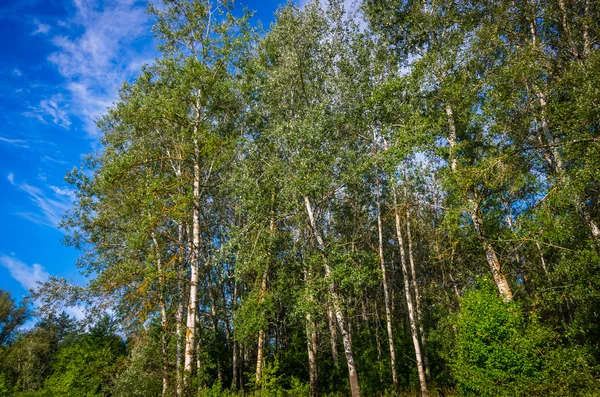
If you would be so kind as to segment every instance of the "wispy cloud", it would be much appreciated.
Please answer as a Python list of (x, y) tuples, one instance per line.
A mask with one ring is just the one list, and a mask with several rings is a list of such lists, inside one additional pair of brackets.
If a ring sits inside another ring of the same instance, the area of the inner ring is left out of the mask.
[(18, 77), (22, 76), (22, 73), (20, 69), (16, 68), (15, 67), (12, 71), (13, 76)]
[(19, 282), (24, 289), (29, 290), (37, 287), (39, 282), (43, 282), (48, 280), (49, 276), (48, 272), (39, 264), (28, 265), (14, 257), (3, 255), (0, 258), (0, 265), (7, 269), (12, 277)]
[(67, 111), (69, 104), (64, 104), (64, 100), (62, 94), (55, 94), (49, 99), (45, 99), (40, 102), (38, 106), (30, 106), (30, 111), (22, 113), (24, 116), (38, 119), (38, 120), (47, 125), (47, 119), (50, 119), (53, 123), (68, 129), (71, 124)]
[(27, 194), (39, 212), (18, 212), (17, 215), (37, 224), (54, 227), (57, 228), (64, 214), (71, 206), (74, 195), (73, 190), (51, 186), (47, 187), (53, 192), (45, 192), (41, 188), (25, 183), (16, 183), (14, 175), (11, 171), (7, 177), (11, 184), (18, 188), (21, 191)]
[(95, 121), (117, 97), (118, 90), (123, 82), (132, 78), (139, 70), (128, 67), (150, 57), (138, 40), (150, 34), (149, 26), (150, 18), (146, 13), (144, 5), (132, 0), (123, 0), (91, 1), (75, 0), (75, 13), (72, 18), (62, 23), (64, 30), (73, 34), (54, 35), (51, 42), (59, 49), (48, 57), (50, 62), (54, 64), (65, 79), (65, 87), (70, 95), (71, 111), (81, 118), (89, 135), (96, 136), (98, 132), (95, 126)]
[(0, 136), (0, 143), (17, 146), (20, 147), (27, 149), (29, 148), (28, 144), (28, 140), (20, 139), (12, 139)]
[(36, 31), (35, 29), (31, 34), (33, 35), (40, 34), (46, 34), (50, 31), (51, 27), (50, 25), (44, 24), (40, 22), (36, 19), (34, 19), (34, 23), (36, 27)]
[[(41, 284), (50, 280), (50, 275), (42, 265), (36, 263), (29, 265), (18, 259), (11, 252), (11, 256), (5, 255), (0, 255), (0, 265), (8, 270), (11, 276), (26, 290), (30, 291), (38, 288)], [(52, 311), (58, 313), (63, 311), (79, 320), (85, 318), (87, 310), (84, 306), (78, 305), (70, 305), (65, 302), (60, 302), (52, 306)], [(39, 309), (43, 303), (39, 300), (34, 300), (34, 306)], [(32, 321), (26, 328), (31, 328), (35, 325)]]

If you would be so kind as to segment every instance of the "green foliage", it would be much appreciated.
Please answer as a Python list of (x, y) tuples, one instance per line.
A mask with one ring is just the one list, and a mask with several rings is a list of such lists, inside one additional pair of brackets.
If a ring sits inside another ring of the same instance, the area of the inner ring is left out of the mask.
[(589, 395), (595, 386), (593, 376), (588, 363), (590, 358), (584, 349), (574, 346), (563, 346), (558, 334), (540, 323), (534, 315), (525, 316), (518, 303), (503, 303), (491, 283), (485, 279), (479, 281), (476, 289), (465, 294), (461, 302), (461, 308), (455, 319), (456, 335), (456, 347), (451, 360), (450, 366), (460, 392), (465, 395), (498, 396), (519, 396), (550, 395), (555, 396), (574, 395)]
[(24, 323), (30, 315), (27, 301), (17, 305), (8, 292), (0, 289), (0, 347), (3, 347), (10, 343), (14, 337), (16, 329)]
[(134, 397), (155, 396), (161, 394), (162, 384), (162, 380), (158, 374), (161, 368), (159, 346), (158, 347), (159, 340), (146, 332), (143, 332), (135, 341), (126, 360), (123, 361), (124, 370), (118, 373), (110, 390), (111, 395), (122, 397)]
[(7, 397), (11, 396), (11, 389), (12, 389), (9, 383), (9, 381), (6, 375), (2, 372), (0, 372), (0, 397)]
[[(46, 311), (59, 301), (93, 303), (96, 311), (111, 308), (122, 325), (129, 351), (105, 319), (89, 332), (70, 327), (66, 318), (46, 318), (29, 331), (18, 331), (27, 313), (0, 290), (0, 392), (27, 395), (160, 395), (163, 380), (172, 396), (184, 359), (193, 364), (185, 394), (290, 396), (313, 394), (308, 349), (315, 350), (320, 395), (340, 396), (349, 394), (346, 354), (352, 350), (362, 395), (416, 395), (420, 381), (413, 358), (418, 346), (429, 361), (431, 395), (439, 384), (445, 393), (491, 396), (593, 395), (598, 389), (596, 362), (600, 361), (600, 242), (594, 232), (600, 217), (599, 7), (591, 0), (513, 2), (365, 0), (362, 5), (364, 27), (343, 10), (343, 0), (282, 5), (271, 28), (259, 39), (252, 28), (247, 11), (238, 12), (230, 0), (167, 0), (150, 8), (161, 55), (121, 90), (119, 99), (100, 122), (102, 149), (67, 176), (77, 191), (77, 200), (64, 222), (68, 243), (84, 251), (79, 264), (90, 285), (76, 288), (54, 277), (35, 296)], [(399, 388), (392, 392), (387, 321), (390, 316)], [(516, 302), (503, 303), (496, 289), (510, 289)], [(410, 301), (419, 303), (414, 324), (409, 320)], [(490, 274), (490, 267), (499, 285), (478, 278)], [(184, 339), (196, 338), (186, 353)], [(384, 301), (383, 274), (390, 294)], [(410, 273), (399, 267), (409, 261)]]
[(109, 319), (105, 318), (98, 323), (88, 334), (81, 335), (72, 341), (69, 345), (62, 348), (56, 355), (53, 374), (46, 380), (42, 394), (54, 396), (108, 396), (116, 375), (120, 369), (125, 356), (126, 350), (124, 342), (112, 331)]

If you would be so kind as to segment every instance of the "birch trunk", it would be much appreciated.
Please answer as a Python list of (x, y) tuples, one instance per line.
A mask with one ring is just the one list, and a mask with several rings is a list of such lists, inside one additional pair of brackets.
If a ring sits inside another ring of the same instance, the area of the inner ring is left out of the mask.
[(335, 367), (339, 367), (339, 359), (337, 347), (337, 333), (334, 316), (331, 304), (328, 299), (327, 304), (328, 326), (330, 333), (330, 340), (332, 355)]
[[(534, 84), (532, 87), (541, 111), (541, 122), (542, 132), (547, 143), (550, 147), (550, 152), (552, 156), (552, 163), (555, 172), (558, 176), (560, 183), (564, 185), (568, 183), (562, 155), (560, 154), (558, 142), (555, 136), (551, 132), (547, 117), (547, 100), (545, 92)], [(576, 211), (589, 228), (592, 235), (596, 242), (600, 244), (600, 227), (593, 218), (589, 209), (585, 204), (585, 199), (579, 195), (574, 195), (573, 200)], [(590, 46), (587, 25), (587, 21), (584, 25), (584, 44), (583, 57), (587, 56), (590, 50)], [(537, 29), (534, 29), (535, 24), (535, 20), (530, 21), (531, 31), (531, 42), (534, 47), (538, 46)], [(559, 5), (566, 21), (566, 8), (563, 1), (559, 1)], [(584, 17), (587, 17), (589, 13), (589, 6), (588, 1), (585, 1), (584, 12)]]
[(330, 296), (337, 321), (341, 332), (345, 355), (349, 372), (349, 380), (352, 397), (360, 397), (360, 392), (357, 373), (349, 334), (344, 314), (341, 308), (341, 301), (331, 277), (331, 270), (328, 263), (324, 241), (316, 224), (311, 204), (309, 198), (305, 195), (304, 200), (311, 228), (317, 243), (319, 250), (323, 253), (325, 277), (328, 282)]
[(396, 368), (396, 362), (395, 345), (393, 337), (392, 320), (392, 311), (391, 313), (387, 276), (387, 272), (384, 258), (383, 231), (381, 212), (380, 183), (378, 175), (376, 181), (376, 195), (377, 215), (378, 237), (379, 246), (378, 248), (380, 268), (381, 268), (382, 280), (386, 318), (386, 324), (388, 339), (393, 386), (394, 391), (398, 389), (398, 380)]
[[(256, 374), (256, 387), (258, 388), (261, 383), (262, 377), (262, 371), (264, 363), (263, 364), (264, 358), (263, 359), (264, 350), (265, 336), (265, 332), (262, 327), (259, 331), (257, 349)], [(263, 274), (260, 290), (259, 301), (259, 305), (263, 300), (267, 290), (268, 267), (266, 268)]]
[[(306, 321), (307, 348), (309, 363), (309, 374), (310, 396), (313, 397), (318, 395), (318, 376), (317, 353), (317, 334), (316, 325), (312, 317), (311, 310), (308, 310), (305, 317)], [(310, 269), (307, 269), (304, 274), (305, 281), (305, 285), (310, 289), (311, 275)], [(309, 290), (309, 299), (312, 307), (314, 304), (314, 294)]]
[[(508, 302), (513, 300), (512, 292), (505, 276), (502, 271), (501, 266), (494, 249), (492, 245), (489, 241), (483, 227), (483, 220), (480, 214), (478, 201), (476, 201), (475, 192), (472, 190), (468, 192), (467, 199), (469, 206), (469, 210), (477, 236), (484, 250), (488, 264), (491, 270), (496, 286), (503, 301)], [(456, 173), (457, 161), (454, 151), (457, 143), (456, 126), (452, 108), (449, 104), (445, 104), (445, 109), (447, 117), (449, 129), (448, 141), (450, 145), (450, 160), (452, 173)]]
[[(233, 333), (232, 364), (232, 385), (231, 387), (234, 392), (238, 390), (238, 383), (239, 385), (238, 375), (239, 371), (238, 366), (238, 353), (239, 345), (235, 336), (235, 332)], [(234, 283), (233, 291), (232, 312), (232, 320), (235, 325), (235, 316), (237, 301), (237, 282), (234, 277), (233, 283)]]
[(317, 354), (317, 336), (316, 327), (310, 313), (306, 313), (306, 320), (307, 342), (309, 364), (309, 372), (310, 394), (311, 397), (318, 396), (318, 377)]
[[(258, 388), (262, 379), (262, 371), (264, 364), (264, 353), (265, 335), (265, 331), (262, 327), (259, 331), (258, 340), (256, 370), (256, 387)], [(267, 292), (267, 286), (269, 269), (270, 267), (268, 262), (262, 276), (259, 299), (259, 308)], [(273, 191), (272, 196), (272, 203), (269, 231), (272, 239), (275, 237), (275, 194)], [(275, 257), (274, 247), (271, 247), (271, 254)]]
[(154, 230), (151, 235), (154, 244), (156, 256), (157, 269), (159, 276), (159, 304), (161, 316), (161, 351), (162, 373), (162, 396), (165, 397), (168, 390), (168, 356), (167, 343), (168, 321), (164, 296), (164, 278), (162, 260), (158, 243)]
[(413, 302), (413, 298), (410, 289), (410, 283), (403, 238), (401, 225), (400, 214), (398, 210), (397, 195), (395, 185), (392, 185), (392, 189), (395, 211), (395, 219), (396, 233), (399, 246), (402, 272), (403, 274), (404, 290), (409, 317), (409, 321), (413, 344), (415, 351), (415, 358), (417, 365), (420, 387), (422, 397), (428, 397), (427, 383), (423, 363), (419, 338), (415, 315), (415, 310)]
[[(213, 287), (210, 282), (210, 275), (207, 275), (207, 286), (209, 293), (211, 301), (211, 317), (212, 321), (211, 328), (216, 339), (218, 330), (218, 316), (217, 312), (216, 301), (213, 291)], [(217, 378), (220, 383), (223, 384), (223, 377), (222, 370), (221, 361), (218, 356), (216, 360), (217, 362)]]
[[(416, 275), (416, 268), (414, 259), (411, 228), (411, 217), (409, 208), (407, 205), (406, 216), (407, 237), (408, 249), (408, 253), (411, 275), (412, 286), (415, 300), (416, 315), (416, 319), (418, 326), (421, 345), (422, 349), (424, 369), (427, 380), (431, 380), (431, 376), (428, 359), (426, 335), (424, 327), (421, 302), (421, 297)], [(405, 194), (407, 194), (406, 185), (405, 186)]]
[(192, 371), (195, 348), (196, 336), (197, 295), (198, 285), (200, 234), (200, 221), (199, 217), (200, 195), (200, 167), (199, 162), (200, 150), (197, 136), (198, 132), (199, 111), (196, 112), (196, 122), (194, 126), (194, 153), (193, 176), (193, 212), (192, 245), (190, 255), (190, 266), (191, 270), (190, 277), (190, 290), (187, 314), (186, 335), (186, 341), (184, 367), (184, 390), (188, 391)]

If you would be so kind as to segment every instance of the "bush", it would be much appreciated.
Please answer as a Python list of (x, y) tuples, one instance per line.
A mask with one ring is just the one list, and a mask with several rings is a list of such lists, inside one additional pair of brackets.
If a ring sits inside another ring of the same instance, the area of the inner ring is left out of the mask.
[(461, 301), (460, 311), (455, 320), (456, 332), (455, 351), (450, 356), (450, 366), (460, 394), (486, 396), (562, 396), (591, 395), (597, 388), (588, 363), (592, 360), (583, 350), (576, 347), (561, 346), (560, 336), (549, 328), (542, 325), (535, 316), (525, 317), (519, 305), (515, 302), (505, 303), (501, 300), (493, 284), (487, 280), (483, 280), (478, 283), (478, 288), (466, 294)]

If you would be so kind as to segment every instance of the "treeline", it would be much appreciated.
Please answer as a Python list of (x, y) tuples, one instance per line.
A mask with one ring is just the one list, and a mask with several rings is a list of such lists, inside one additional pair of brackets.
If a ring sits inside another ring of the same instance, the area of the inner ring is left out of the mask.
[[(392, 394), (509, 396), (592, 395), (600, 393), (597, 370), (600, 353), (600, 4), (591, 0), (515, 1), (444, 1), (366, 0), (358, 11), (348, 13), (340, 0), (312, 3), (300, 9), (291, 4), (278, 9), (275, 21), (264, 34), (252, 27), (250, 16), (226, 1), (177, 1), (151, 7), (161, 54), (133, 83), (123, 85), (119, 100), (99, 123), (103, 147), (67, 176), (77, 192), (77, 201), (64, 221), (68, 243), (84, 251), (78, 264), (91, 281), (81, 288), (55, 278), (35, 293), (44, 310), (59, 302), (84, 303), (113, 314), (127, 347), (127, 357), (115, 371), (103, 394), (176, 396), (251, 393), (270, 395), (388, 395)], [(15, 380), (13, 390), (32, 393), (39, 388)]]

